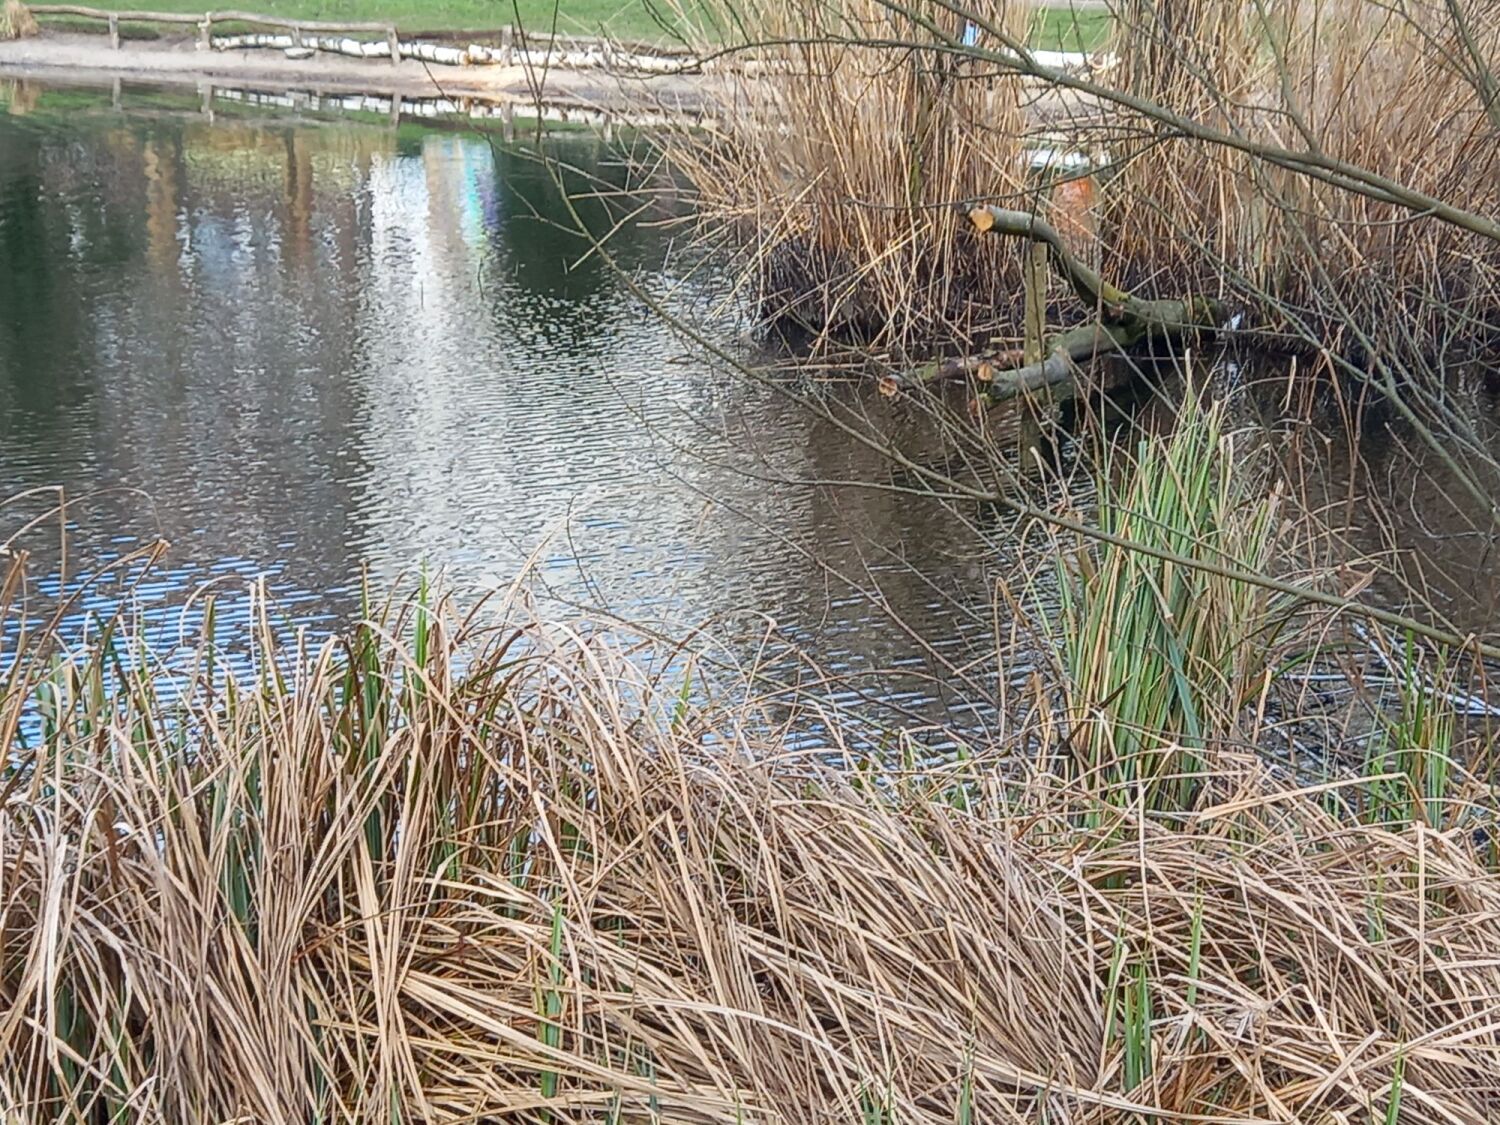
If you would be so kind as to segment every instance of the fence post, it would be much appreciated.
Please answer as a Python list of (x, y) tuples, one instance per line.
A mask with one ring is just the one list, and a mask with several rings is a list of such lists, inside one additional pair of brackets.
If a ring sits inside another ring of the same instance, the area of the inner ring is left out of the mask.
[(211, 38), (212, 14), (207, 12), (198, 24), (199, 37), (197, 46), (199, 50), (211, 50)]
[(399, 65), (401, 58), (400, 45), (396, 26), (393, 24), (389, 28), (387, 33), (391, 60), (393, 65)]
[(500, 54), (499, 63), (503, 66), (510, 66), (514, 64), (513, 51), (513, 29), (511, 25), (505, 25), (500, 31)]
[(119, 23), (119, 19), (118, 15), (114, 13), (110, 13), (108, 17), (108, 29), (111, 48), (115, 50), (119, 50), (121, 45)]

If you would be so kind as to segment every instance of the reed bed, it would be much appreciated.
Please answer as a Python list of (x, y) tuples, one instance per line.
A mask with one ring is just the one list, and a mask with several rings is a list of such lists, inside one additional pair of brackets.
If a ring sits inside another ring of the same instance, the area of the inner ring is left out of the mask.
[(1139, 120), (1140, 137), (1115, 146), (1122, 171), (1107, 196), (1106, 239), (1114, 270), (1165, 290), (1209, 287), (1254, 309), (1263, 325), (1347, 355), (1387, 354), (1414, 367), (1436, 355), (1458, 357), (1463, 343), (1489, 347), (1500, 298), (1500, 243), (1373, 192), (1296, 173), (1265, 157), (1278, 150), (1305, 152), (1367, 170), (1389, 182), (1486, 217), (1500, 213), (1500, 117), (1495, 99), (1500, 50), (1500, 9), (1490, 0), (1391, 5), (1367, 0), (1278, 0), (1242, 5), (1183, 0), (1123, 0), (1118, 21), (1119, 86), (1257, 147), (1248, 153), (1177, 136), (1149, 120)]
[[(1056, 669), (1038, 676), (1014, 744), (988, 745), (921, 767), (831, 747), (817, 754), (788, 750), (797, 709), (761, 707), (751, 684), (701, 684), (691, 661), (653, 644), (508, 618), (491, 626), (422, 595), (312, 650), (259, 631), (248, 681), (205, 639), (189, 663), (165, 670), (114, 627), (81, 641), (44, 620), (27, 632), (21, 560), (0, 588), (0, 736), (9, 750), (0, 779), (0, 1105), (11, 1120), (701, 1122), (1483, 1122), (1500, 1115), (1500, 908), (1488, 790), (1461, 769), (1451, 703), (1413, 656), (1363, 771), (1326, 763), (1322, 783), (1302, 789), (1255, 751), (1274, 720), (1264, 700), (1335, 633), (1330, 623), (1231, 583), (1173, 589), (1190, 576), (1125, 561), (1110, 544), (1076, 547)], [(1211, 411), (1103, 477), (1107, 505), (1213, 559), (1281, 526), (1279, 513), (1224, 456), (1198, 481), (1160, 480), (1229, 435)], [(1127, 668), (1143, 690), (1121, 693)]]
[[(715, 36), (732, 44), (760, 44), (765, 66), (740, 83), (735, 116), (722, 135), (682, 134), (671, 146), (674, 159), (698, 189), (706, 223), (744, 254), (747, 282), (767, 321), (822, 339), (854, 337), (894, 346), (934, 337), (966, 336), (994, 319), (994, 305), (1013, 303), (1019, 290), (1020, 263), (1012, 251), (960, 237), (962, 218), (953, 201), (1011, 195), (1023, 188), (1020, 93), (1014, 84), (977, 81), (975, 66), (939, 51), (929, 23), (956, 35), (963, 22), (934, 0), (921, 0), (907, 13), (876, 0), (749, 0), (717, 8), (722, 26)], [(1032, 8), (1014, 0), (984, 0), (984, 17), (1024, 37)], [(850, 40), (894, 45), (857, 50)]]
[[(1287, 667), (1294, 666), (1320, 645), (1296, 597), (1120, 549), (1099, 553), (1085, 544), (1063, 557), (1061, 612), (1052, 642), (1062, 655), (1071, 757), (1083, 776), (1096, 776), (1117, 793), (1135, 790), (1154, 806), (1182, 807), (1191, 803), (1204, 764), (1200, 752), (1209, 745), (1254, 744), (1260, 736), (1267, 694)], [(1102, 490), (1098, 524), (1104, 530), (1141, 544), (1213, 565), (1229, 561), (1259, 575), (1290, 569), (1309, 554), (1286, 499), (1270, 480), (1251, 435), (1227, 431), (1223, 407), (1205, 407), (1190, 387), (1169, 440), (1141, 439), (1133, 459), (1108, 451), (1105, 473), (1120, 473), (1120, 481)], [(1306, 564), (1296, 583), (1307, 587), (1324, 581), (1322, 572)]]
[(38, 34), (38, 26), (34, 17), (26, 6), (17, 0), (5, 0), (0, 6), (0, 41), (31, 37)]
[[(1358, 167), (1382, 181), (1490, 219), (1500, 211), (1500, 8), (1491, 0), (1433, 0), (1395, 5), (1376, 0), (1120, 0), (1111, 6), (1113, 35), (1080, 89), (1062, 89), (1015, 60), (1026, 33), (1029, 5), (849, 0), (801, 0), (788, 6), (723, 0), (724, 43), (750, 43), (774, 64), (746, 83), (726, 138), (680, 141), (676, 157), (700, 190), (709, 220), (728, 220), (729, 239), (745, 251), (769, 320), (790, 317), (818, 334), (867, 337), (882, 347), (957, 351), (1022, 335), (1022, 247), (984, 245), (955, 217), (976, 200), (1048, 212), (1056, 181), (1082, 174), (1059, 165), (1035, 170), (1028, 152), (1072, 153), (1094, 161), (1082, 241), (1108, 277), (1145, 297), (1216, 294), (1274, 345), (1324, 350), (1363, 366), (1382, 356), (1403, 373), (1492, 347), (1500, 305), (1500, 238), (1451, 223), (1378, 187), (1289, 169), (1277, 157), (1283, 151)], [(1055, 287), (1052, 321), (1085, 321), (1092, 311), (1069, 305)], [(1171, 114), (1236, 140), (1228, 145), (1177, 128)], [(1161, 112), (1141, 112), (1111, 100), (1112, 91), (1148, 100)]]

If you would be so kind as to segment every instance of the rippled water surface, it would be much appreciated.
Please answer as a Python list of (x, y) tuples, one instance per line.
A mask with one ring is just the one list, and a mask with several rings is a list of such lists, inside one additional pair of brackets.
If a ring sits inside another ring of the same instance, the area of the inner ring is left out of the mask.
[[(889, 478), (873, 456), (785, 396), (706, 366), (635, 300), (579, 237), (548, 172), (519, 145), (467, 130), (113, 112), (107, 106), (0, 118), (0, 491), (63, 486), (71, 508), (65, 555), (55, 518), (28, 535), (41, 595), (86, 585), (83, 605), (106, 611), (125, 599), (169, 645), (183, 626), (181, 607), (209, 582), (219, 592), (223, 628), (233, 629), (249, 579), (262, 576), (287, 619), (324, 627), (358, 613), (362, 576), (380, 591), (438, 570), (461, 597), (505, 588), (523, 573), (545, 612), (564, 615), (580, 604), (679, 632), (709, 622), (753, 637), (762, 619), (821, 662), (842, 671), (926, 667), (930, 660), (896, 615), (950, 652), (987, 628), (976, 545), (938, 506), (879, 490), (825, 488), (797, 482)], [(614, 254), (649, 290), (738, 348), (749, 348), (722, 284), (697, 274), (669, 192), (656, 212), (611, 239)], [(584, 134), (549, 138), (546, 149), (604, 188), (627, 182), (617, 149)], [(160, 536), (170, 544), (162, 562), (130, 589), (110, 563)], [(880, 675), (871, 690), (931, 705), (935, 692)], [(5, 509), (7, 529), (56, 500), (45, 492)], [(611, 221), (597, 203), (583, 209), (596, 227)], [(855, 592), (879, 584), (879, 604)]]
[[(983, 643), (994, 634), (993, 577), (1017, 568), (1006, 534), (988, 543), (941, 505), (892, 488), (838, 486), (835, 482), (892, 483), (889, 465), (785, 393), (710, 365), (645, 308), (575, 233), (572, 211), (528, 145), (454, 123), (444, 128), (197, 111), (197, 98), (110, 98), (15, 87), (0, 123), (0, 499), (0, 541), (34, 517), (24, 536), (38, 605), (70, 592), (76, 620), (128, 608), (164, 652), (194, 633), (206, 590), (216, 594), (222, 640), (246, 632), (251, 586), (262, 581), (281, 621), (324, 631), (359, 614), (361, 589), (410, 591), (424, 570), (468, 602), (519, 582), (549, 618), (603, 611), (680, 636), (701, 625), (738, 640), (739, 660), (798, 651), (845, 678), (845, 690), (945, 722), (972, 722), (975, 693), (992, 699), (998, 672)], [(1357, 458), (1317, 452), (1321, 481), (1288, 475), (1347, 526), (1350, 555), (1393, 559), (1416, 575), (1437, 610), (1465, 630), (1494, 633), (1500, 596), (1490, 525), (1448, 501), (1453, 486), (1377, 415), (1365, 420)], [(639, 182), (615, 144), (582, 132), (548, 137), (544, 150), (573, 168), (571, 187), (646, 188), (657, 205), (610, 237), (611, 253), (642, 287), (733, 351), (754, 353), (727, 286), (690, 253), (684, 206), (663, 177)], [(1500, 451), (1494, 396), (1474, 395), (1461, 404), (1483, 443)], [(589, 226), (603, 232), (628, 208), (594, 199), (578, 206)], [(160, 539), (169, 545), (149, 573), (120, 561)], [(876, 398), (861, 409), (900, 414)], [(66, 498), (66, 524), (47, 512)]]

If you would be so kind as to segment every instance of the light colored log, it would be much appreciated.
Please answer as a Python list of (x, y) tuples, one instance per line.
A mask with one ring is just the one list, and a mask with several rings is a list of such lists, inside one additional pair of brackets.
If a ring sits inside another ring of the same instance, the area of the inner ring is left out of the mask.
[[(654, 57), (606, 50), (602, 45), (590, 44), (578, 49), (518, 49), (503, 43), (498, 49), (475, 43), (462, 48), (419, 41), (402, 41), (392, 34), (385, 42), (305, 34), (301, 27), (288, 25), (286, 33), (251, 33), (207, 38), (205, 45), (221, 51), (260, 48), (283, 49), (307, 46), (319, 51), (361, 58), (391, 57), (394, 63), (405, 57), (440, 65), (524, 65), (534, 69), (584, 70), (601, 69), (625, 73), (660, 74), (696, 69), (697, 60), (689, 56)], [(220, 19), (223, 13), (214, 13), (212, 18)]]
[(426, 62), (448, 65), (467, 65), (466, 52), (462, 49), (422, 42), (400, 41), (397, 48), (400, 57), (417, 59)]

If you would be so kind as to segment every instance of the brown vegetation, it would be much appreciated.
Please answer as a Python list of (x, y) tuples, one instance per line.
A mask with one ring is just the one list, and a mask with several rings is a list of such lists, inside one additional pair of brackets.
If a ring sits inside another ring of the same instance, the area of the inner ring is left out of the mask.
[[(846, 751), (793, 755), (778, 734), (799, 717), (710, 699), (686, 662), (644, 660), (623, 641), (534, 626), (485, 628), (421, 600), (307, 654), (260, 639), (253, 684), (229, 676), (208, 644), (180, 677), (164, 674), (113, 629), (66, 658), (46, 623), (22, 639), (21, 564), (0, 587), (0, 733), (11, 754), (0, 776), (0, 1100), (18, 1120), (704, 1122), (1135, 1122), (1140, 1120), (1486, 1122), (1500, 1112), (1498, 1027), (1500, 905), (1487, 790), (1462, 779), (1445, 697), (1417, 662), (1386, 703), (1395, 706), (1362, 774), (1324, 762), (1326, 783), (1302, 791), (1257, 757), (1292, 669), (1336, 635), (1335, 620), (1290, 596), (1112, 547), (1059, 543), (1070, 608), (1060, 620), (1059, 662), (1019, 704), (1015, 740), (919, 769)], [(1102, 523), (1213, 564), (1227, 551), (1272, 554), (1287, 531), (1274, 499), (1258, 500), (1218, 415), (1190, 416), (1171, 441), (1148, 447)]]
[(11, 40), (35, 36), (38, 32), (38, 26), (35, 19), (25, 5), (18, 0), (5, 0), (0, 7), (0, 40)]
[[(1017, 295), (1021, 271), (1015, 253), (963, 237), (965, 223), (955, 201), (1010, 198), (1025, 186), (1021, 158), (1022, 107), (1016, 86), (974, 81), (975, 66), (952, 56), (923, 49), (857, 50), (847, 44), (851, 36), (903, 44), (931, 40), (919, 20), (938, 20), (958, 35), (962, 20), (925, 0), (916, 19), (875, 0), (734, 3), (726, 21), (750, 42), (786, 43), (784, 49), (771, 48), (772, 69), (747, 78), (740, 95), (744, 109), (720, 136), (684, 135), (672, 154), (700, 190), (706, 220), (731, 226), (748, 257), (749, 275), (768, 319), (798, 324), (814, 335), (861, 336), (890, 342), (965, 333)], [(1024, 34), (1030, 6), (999, 0), (983, 7), (988, 17), (1017, 34)]]
[(1500, 9), (1490, 0), (1391, 5), (1363, 0), (1282, 0), (1260, 4), (1138, 0), (1122, 5), (1118, 45), (1124, 59), (1118, 85), (1178, 114), (1243, 139), (1251, 151), (1205, 144), (1155, 122), (1127, 115), (1126, 124), (1141, 134), (1116, 146), (1121, 171), (1108, 194), (1108, 269), (1174, 292), (1184, 285), (1234, 298), (1253, 309), (1266, 326), (1326, 343), (1336, 352), (1393, 353), (1414, 360), (1465, 339), (1485, 343), (1500, 304), (1500, 241), (1424, 213), (1424, 209), (1334, 177), (1332, 182), (1280, 166), (1265, 155), (1286, 149), (1357, 167), (1407, 191), (1451, 203), (1477, 216), (1500, 216), (1500, 112), (1491, 87), (1500, 56)]
[[(948, 212), (982, 203), (1048, 212), (1046, 180), (1073, 174), (1055, 166), (1035, 173), (1028, 151), (1074, 152), (1095, 160), (1101, 189), (1092, 215), (1104, 275), (1143, 296), (1179, 298), (1205, 292), (1245, 311), (1267, 339), (1356, 357), (1393, 356), (1413, 364), (1492, 342), (1500, 264), (1500, 112), (1496, 100), (1500, 26), (1492, 0), (1391, 5), (1370, 0), (1274, 0), (1236, 5), (1203, 0), (1123, 0), (1117, 5), (1112, 68), (1064, 75), (1025, 52), (1025, 5), (855, 0), (791, 5), (777, 23), (756, 5), (724, 0), (762, 56), (771, 53), (787, 73), (746, 90), (751, 107), (712, 148), (679, 145), (712, 217), (735, 220), (772, 316), (793, 308), (814, 330), (837, 334), (861, 325), (884, 346), (936, 345), (949, 352), (1020, 335), (1020, 247), (997, 248), (966, 236)], [(1052, 319), (1075, 322), (1087, 313), (1055, 304)], [(970, 46), (961, 35), (968, 19), (981, 29)]]

